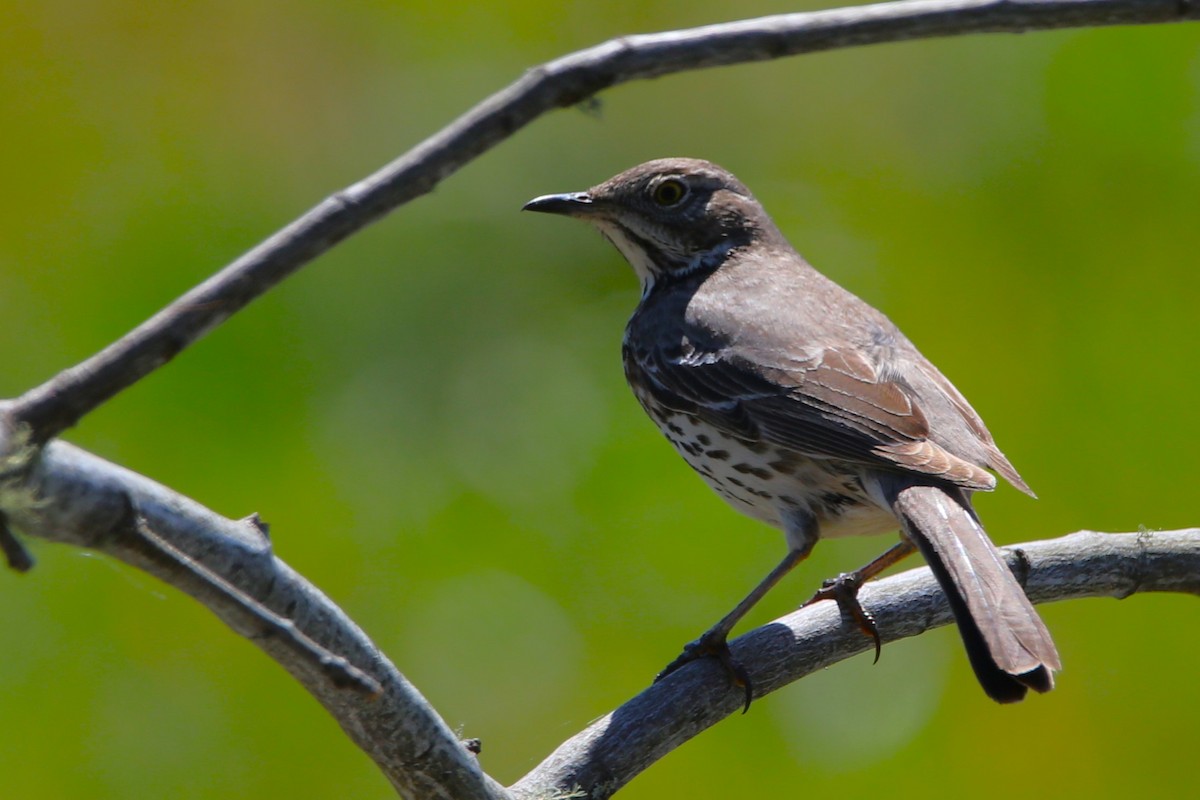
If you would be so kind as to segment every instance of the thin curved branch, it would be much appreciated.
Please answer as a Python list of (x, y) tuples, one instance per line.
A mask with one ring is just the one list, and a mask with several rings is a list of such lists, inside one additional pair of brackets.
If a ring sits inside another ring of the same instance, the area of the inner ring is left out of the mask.
[[(544, 762), (510, 788), (515, 799), (532, 800), (576, 790), (591, 800), (608, 798), (647, 767), (700, 732), (742, 709), (742, 691), (730, 686), (726, 674), (716, 663), (696, 662), (646, 690), (562, 744)], [(1081, 532), (1050, 540), (1008, 547), (1010, 565), (1024, 581), (1031, 599), (1038, 603), (1089, 597), (1125, 598), (1139, 592), (1181, 592), (1200, 596), (1200, 528), (1169, 532), (1113, 534)], [(818, 603), (756, 629), (730, 643), (737, 659), (749, 671), (759, 697), (872, 647), (853, 623), (841, 619), (835, 603)], [(928, 568), (923, 567), (865, 584), (859, 597), (876, 618), (884, 642), (910, 637), (953, 621), (943, 593)]]
[(1020, 32), (1071, 27), (1161, 23), (1200, 19), (1200, 4), (1183, 0), (912, 0), (900, 2), (774, 16), (684, 30), (615, 39), (538, 66), (378, 172), (332, 196), (183, 296), (114, 344), (23, 395), (13, 409), (16, 421), (29, 427), (34, 444), (42, 444), (78, 422), (86, 414), (159, 367), (263, 293), (343, 239), (400, 206), (428, 192), (449, 175), (550, 110), (579, 103), (608, 88), (631, 81), (685, 71), (870, 44), (989, 32)]

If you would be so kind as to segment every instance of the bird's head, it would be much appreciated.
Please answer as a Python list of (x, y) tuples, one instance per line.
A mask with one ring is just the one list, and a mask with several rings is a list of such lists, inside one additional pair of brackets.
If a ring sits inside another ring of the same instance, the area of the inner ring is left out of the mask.
[(736, 177), (715, 164), (696, 159), (670, 158), (647, 162), (621, 173), (586, 191), (541, 196), (524, 205), (524, 209), (573, 217), (589, 222), (617, 247), (636, 272), (646, 293), (655, 285), (718, 268), (733, 251), (779, 233), (752, 194)]

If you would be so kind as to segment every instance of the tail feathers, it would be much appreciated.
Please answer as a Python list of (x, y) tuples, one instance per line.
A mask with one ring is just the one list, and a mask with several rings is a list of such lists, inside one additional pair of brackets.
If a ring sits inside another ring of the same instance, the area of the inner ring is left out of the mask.
[(947, 596), (972, 666), (985, 692), (998, 703), (1021, 701), (1029, 688), (1042, 693), (1054, 688), (1053, 672), (1062, 668), (1059, 656), (1048, 630), (999, 553), (986, 534), (962, 490), (925, 485), (899, 487), (888, 498), (907, 535), (921, 551)]

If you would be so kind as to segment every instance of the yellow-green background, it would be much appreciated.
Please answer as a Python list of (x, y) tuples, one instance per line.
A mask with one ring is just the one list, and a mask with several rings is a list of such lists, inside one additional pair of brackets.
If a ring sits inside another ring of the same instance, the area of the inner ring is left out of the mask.
[[(1193, 25), (976, 37), (881, 46), (659, 79), (605, 92), (598, 112), (559, 111), (518, 134), (412, 205), (336, 249), (72, 431), (68, 438), (235, 517), (257, 511), (270, 522), (278, 553), (344, 606), (463, 735), (483, 738), (483, 765), (504, 783), (521, 776), (562, 740), (634, 693), (686, 642), (723, 612), (782, 554), (781, 536), (726, 509), (662, 442), (624, 387), (618, 355), (622, 325), (637, 298), (634, 278), (615, 252), (581, 225), (517, 212), (537, 193), (581, 189), (649, 157), (692, 154), (725, 164), (751, 185), (801, 251), (831, 276), (886, 310), (971, 399), (1042, 500), (1004, 489), (978, 503), (998, 542), (1048, 537), (1083, 528), (1118, 531), (1197, 525), (1200, 250), (1200, 27)], [(87, 356), (329, 193), (371, 172), (534, 64), (606, 38), (815, 6), (815, 2), (611, 2), (607, 3), (297, 2), (0, 2), (0, 395), (14, 395)], [(1066, 665), (1058, 691), (1014, 707), (996, 707), (979, 692), (951, 629), (886, 648), (879, 666), (860, 658), (780, 692), (686, 745), (634, 781), (623, 797), (1158, 797), (1194, 789), (1200, 713), (1195, 598), (1147, 596), (1046, 607)], [(390, 797), (385, 780), (283, 671), (184, 596), (108, 559), (32, 542), (40, 566), (28, 576), (0, 573), (0, 795), (7, 798)], [(789, 610), (823, 578), (864, 561), (886, 541), (828, 543), (752, 617), (757, 624)]]

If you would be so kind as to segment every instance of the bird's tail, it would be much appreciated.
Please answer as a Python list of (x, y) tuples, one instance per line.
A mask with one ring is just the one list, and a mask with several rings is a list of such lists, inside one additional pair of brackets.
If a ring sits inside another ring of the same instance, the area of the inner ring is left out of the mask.
[(1046, 693), (1054, 686), (1053, 672), (1062, 668), (1059, 656), (1047, 628), (980, 523), (965, 493), (961, 489), (927, 485), (889, 487), (881, 480), (884, 497), (901, 523), (905, 534), (921, 551), (947, 596), (972, 667), (985, 692), (999, 703), (1022, 701), (1029, 688)]

